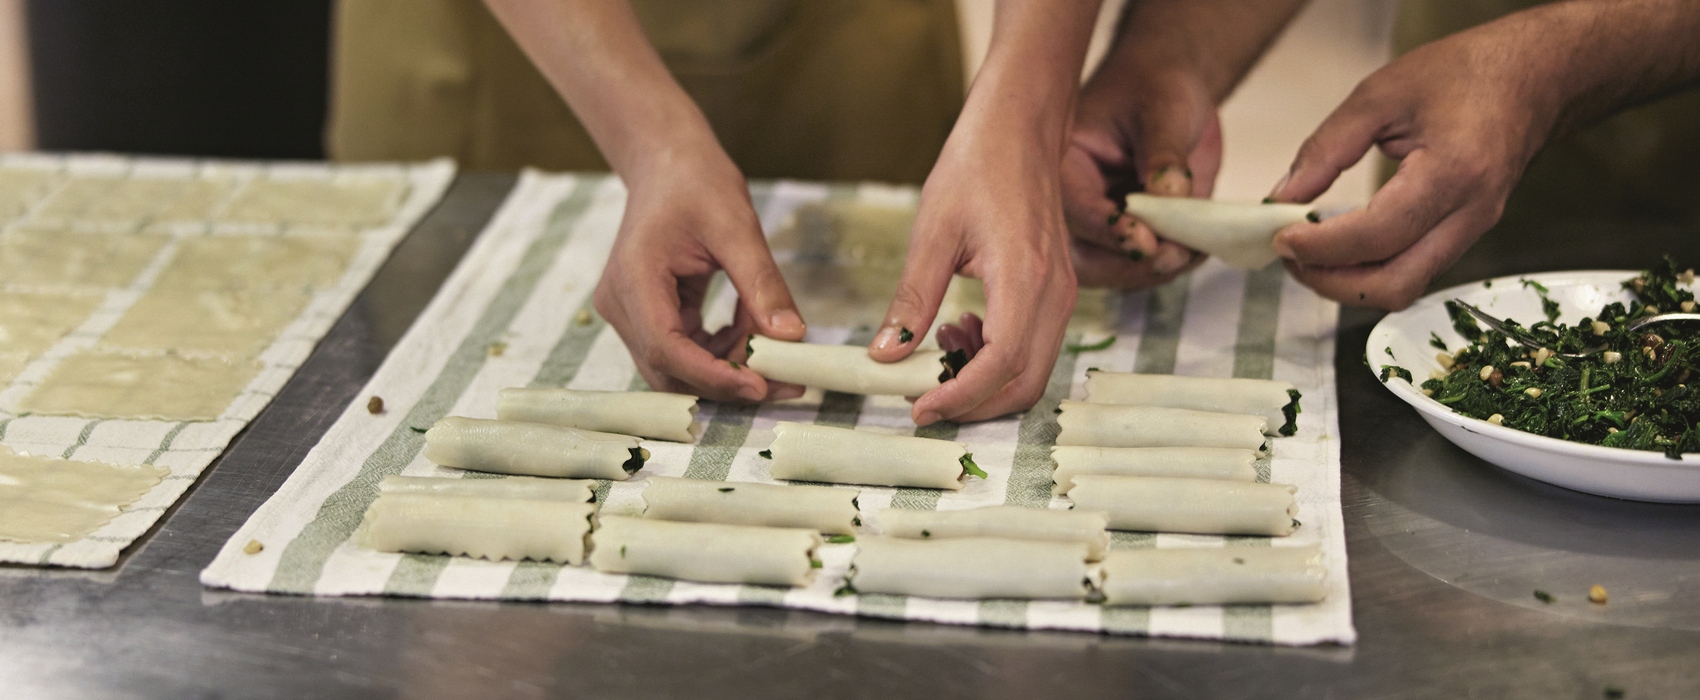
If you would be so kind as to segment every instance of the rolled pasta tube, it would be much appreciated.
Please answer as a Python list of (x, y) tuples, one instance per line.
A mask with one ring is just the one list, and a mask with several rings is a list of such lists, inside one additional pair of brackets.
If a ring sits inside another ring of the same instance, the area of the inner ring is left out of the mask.
[(884, 363), (873, 360), (862, 346), (808, 344), (775, 340), (761, 336), (751, 336), (748, 342), (747, 365), (762, 376), (774, 380), (846, 393), (874, 395), (920, 396), (952, 376), (965, 360), (951, 364), (956, 357), (941, 351), (917, 351), (897, 362)]
[(491, 498), (528, 499), (573, 502), (591, 501), (596, 483), (591, 480), (555, 479), (515, 476), (500, 478), (474, 479), (426, 477), (386, 476), (379, 484), (380, 494), (405, 493), (465, 496)]
[(1065, 446), (1131, 447), (1207, 447), (1249, 449), (1264, 452), (1267, 442), (1265, 435), (1266, 421), (1259, 416), (1217, 413), (1174, 408), (1089, 403), (1065, 400), (1061, 402), (1058, 423), (1061, 429), (1055, 444)]
[(1077, 542), (1087, 545), (1087, 560), (1094, 561), (1101, 559), (1110, 542), (1106, 517), (1102, 513), (1007, 506), (991, 506), (961, 510), (927, 511), (896, 509), (886, 509), (880, 512), (879, 521), (883, 535), (908, 539), (948, 539), (983, 537), (1060, 542)]
[(1122, 550), (1110, 552), (1102, 563), (1104, 605), (1204, 605), (1294, 603), (1313, 603), (1325, 599), (1327, 572), (1317, 547), (1229, 547)]
[(505, 388), (500, 391), (496, 414), (500, 420), (539, 423), (603, 432), (688, 443), (696, 439), (699, 429), (695, 421), (698, 399), (693, 396), (662, 392), (623, 392), (550, 389)]
[(1297, 488), (1290, 485), (1189, 478), (1077, 475), (1070, 496), (1077, 510), (1102, 512), (1108, 517), (1109, 528), (1117, 530), (1234, 535), (1286, 536), (1295, 531), (1297, 507), (1293, 495)]
[(1052, 447), (1054, 495), (1066, 495), (1073, 486), (1073, 477), (1081, 475), (1151, 476), (1255, 481), (1257, 453), (1253, 450), (1234, 448), (1170, 447), (1128, 448), (1068, 446)]
[(1267, 421), (1266, 430), (1269, 434), (1292, 435), (1296, 430), (1299, 396), (1295, 385), (1284, 381), (1237, 378), (1207, 378), (1167, 375), (1126, 373), (1089, 370), (1085, 384), (1088, 403), (1157, 406), (1210, 412), (1261, 416)]
[(961, 479), (971, 461), (964, 445), (944, 440), (883, 434), (833, 427), (780, 421), (773, 427), (777, 437), (770, 447), (772, 457), (771, 476), (776, 479), (816, 482), (918, 487), (956, 490), (964, 487)]
[(1259, 269), (1275, 261), (1278, 257), (1272, 246), (1273, 237), (1281, 228), (1313, 218), (1314, 210), (1308, 205), (1277, 203), (1255, 204), (1228, 202), (1191, 198), (1158, 196), (1135, 193), (1126, 197), (1126, 212), (1149, 226), (1159, 236), (1217, 257), (1230, 266), (1243, 269)]
[(1088, 591), (1086, 558), (1088, 545), (1077, 542), (1058, 542), (979, 537), (954, 539), (926, 540), (866, 536), (858, 539), (850, 583), (856, 592), (951, 598), (1083, 599)]
[(662, 520), (773, 527), (806, 528), (833, 535), (852, 535), (858, 514), (856, 490), (830, 487), (729, 482), (655, 476), (649, 478), (642, 495), (647, 506), (643, 517)]
[(578, 565), (584, 560), (585, 539), (591, 528), (589, 517), (596, 512), (596, 504), (576, 501), (452, 494), (444, 491), (430, 492), (395, 491), (383, 493), (369, 506), (356, 541), (376, 551), (458, 555), (495, 560), (529, 559)]
[(714, 583), (733, 583), (803, 587), (811, 581), (816, 566), (815, 551), (822, 541), (818, 533), (809, 529), (676, 522), (617, 516), (602, 516), (592, 537), (591, 566), (604, 573), (639, 574)]
[(426, 443), (423, 453), (427, 459), (439, 465), (478, 471), (538, 476), (625, 480), (648, 459), (648, 452), (639, 447), (639, 438), (542, 424), (457, 417), (448, 417), (439, 421), (425, 433)]

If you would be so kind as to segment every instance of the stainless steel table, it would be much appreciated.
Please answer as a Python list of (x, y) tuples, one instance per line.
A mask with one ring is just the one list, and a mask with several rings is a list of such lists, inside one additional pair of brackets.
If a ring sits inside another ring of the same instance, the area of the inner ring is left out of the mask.
[[(1359, 644), (1354, 647), (1287, 648), (906, 624), (779, 610), (270, 597), (204, 590), (195, 577), (227, 537), (273, 492), (380, 363), (511, 186), (511, 175), (467, 174), (409, 238), (285, 390), (178, 507), (114, 571), (82, 572), (0, 567), (0, 698), (429, 697), (719, 697), (1037, 698), (1060, 697), (1468, 697), (1601, 698), (1618, 689), (1628, 698), (1700, 697), (1700, 508), (1623, 502), (1564, 491), (1497, 470), (1446, 443), (1375, 382), (1363, 366), (1362, 343), (1378, 314), (1349, 310), (1343, 313), (1337, 363), (1342, 414), (1345, 513)], [(1487, 239), (1441, 283), (1524, 270), (1642, 266), (1648, 251), (1670, 250), (1700, 262), (1700, 237), (1650, 226), (1616, 225), (1607, 251), (1595, 225), (1573, 222)], [(1586, 590), (1597, 582), (1612, 592), (1608, 606), (1587, 603)], [(1537, 588), (1557, 598), (1550, 605), (1534, 598)]]

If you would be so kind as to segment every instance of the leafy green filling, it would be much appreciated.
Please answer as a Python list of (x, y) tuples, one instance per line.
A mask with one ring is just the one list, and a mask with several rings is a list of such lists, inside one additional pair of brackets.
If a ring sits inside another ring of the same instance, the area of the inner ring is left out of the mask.
[(1292, 436), (1297, 432), (1296, 419), (1297, 415), (1302, 412), (1300, 405), (1301, 393), (1295, 389), (1289, 389), (1287, 392), (1291, 401), (1281, 409), (1286, 422), (1279, 428), (1278, 433), (1282, 436)]
[(983, 479), (988, 478), (988, 473), (978, 467), (972, 458), (972, 454), (965, 454), (958, 460), (967, 474)]

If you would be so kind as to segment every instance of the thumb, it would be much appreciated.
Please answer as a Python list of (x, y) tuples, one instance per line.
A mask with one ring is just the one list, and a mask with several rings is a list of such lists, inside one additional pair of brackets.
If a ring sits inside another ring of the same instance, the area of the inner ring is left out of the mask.
[(908, 356), (919, 344), (932, 324), (955, 270), (955, 251), (936, 244), (937, 238), (912, 234), (910, 247), (896, 292), (880, 329), (869, 346), (870, 357), (881, 362), (893, 362)]
[(761, 334), (783, 340), (797, 341), (803, 338), (806, 327), (778, 267), (759, 233), (754, 245), (744, 245), (722, 257), (720, 261), (730, 281), (739, 294), (739, 305)]

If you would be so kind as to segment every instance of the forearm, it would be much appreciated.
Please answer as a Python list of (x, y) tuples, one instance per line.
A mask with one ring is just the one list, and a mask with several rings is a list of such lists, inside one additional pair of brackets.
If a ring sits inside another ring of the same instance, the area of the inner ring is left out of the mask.
[(487, 0), (488, 6), (534, 64), (568, 104), (612, 166), (628, 181), (642, 180), (648, 172), (684, 158), (721, 153), (710, 126), (698, 108), (678, 84), (649, 42), (627, 0)]
[[(952, 140), (992, 131), (998, 139), (1013, 137), (1040, 145), (1053, 164), (1061, 157), (1078, 89), (1078, 77), (1099, 3), (1098, 0), (999, 0), (996, 7), (992, 40), (988, 55), (970, 90)], [(987, 144), (983, 147), (998, 148), (1000, 144)]]
[(1306, 0), (1131, 0), (1121, 21), (1113, 47), (1086, 89), (1093, 92), (1111, 90), (1126, 82), (1126, 76), (1166, 65), (1197, 72), (1217, 104), (1224, 100), (1303, 5)]

